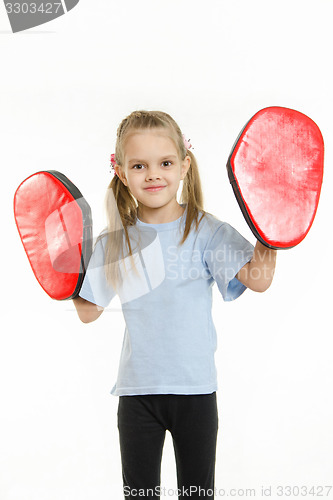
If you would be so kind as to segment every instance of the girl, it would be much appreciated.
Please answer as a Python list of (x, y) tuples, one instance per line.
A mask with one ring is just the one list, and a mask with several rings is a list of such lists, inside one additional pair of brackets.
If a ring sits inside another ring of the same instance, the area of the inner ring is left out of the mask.
[[(106, 193), (108, 228), (98, 238), (79, 297), (73, 300), (80, 319), (86, 323), (96, 320), (117, 293), (121, 301), (126, 325), (117, 381), (110, 393), (119, 397), (118, 423), (125, 498), (148, 497), (157, 499), (160, 495), (160, 470), (165, 431), (169, 430), (172, 435), (176, 461), (179, 498), (213, 498), (216, 444), (218, 421), (216, 399), (217, 381), (214, 357), (216, 346), (216, 333), (211, 315), (212, 287), (215, 281), (224, 301), (235, 300), (248, 288), (261, 293), (269, 287), (274, 273), (276, 253), (257, 242), (255, 248), (233, 228), (204, 210), (199, 173), (195, 158), (175, 121), (165, 112), (135, 111), (123, 120), (118, 129), (114, 165), (115, 174)], [(176, 199), (180, 181), (183, 181), (180, 204)]]

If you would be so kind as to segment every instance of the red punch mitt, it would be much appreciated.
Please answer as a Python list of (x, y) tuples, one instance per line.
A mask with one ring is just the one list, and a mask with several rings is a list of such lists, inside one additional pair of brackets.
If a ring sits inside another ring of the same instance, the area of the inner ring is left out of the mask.
[(258, 240), (268, 247), (276, 249), (285, 249), (293, 247), (301, 242), (309, 231), (315, 216), (319, 200), (323, 175), (324, 145), (322, 135), (317, 125), (307, 116), (297, 111), (281, 107), (268, 107), (255, 114), (244, 127), (234, 145), (227, 163), (228, 175), (235, 195), (247, 223)]
[(72, 299), (78, 295), (92, 251), (92, 223), (90, 207), (74, 184), (62, 173), (55, 171), (42, 171), (34, 174), (24, 180), (16, 190), (14, 198), (14, 215), (19, 234), (31, 266), (36, 278), (44, 290), (51, 298), (59, 300)]

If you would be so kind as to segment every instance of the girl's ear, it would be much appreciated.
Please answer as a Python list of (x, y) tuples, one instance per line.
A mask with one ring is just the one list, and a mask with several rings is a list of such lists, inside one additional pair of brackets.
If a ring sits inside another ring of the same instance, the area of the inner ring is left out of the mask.
[(187, 155), (183, 161), (182, 163), (181, 174), (181, 180), (183, 180), (186, 176), (188, 169), (190, 168), (191, 160), (190, 156)]
[(127, 186), (127, 181), (126, 177), (123, 172), (122, 168), (118, 165), (115, 165), (114, 168), (115, 171), (117, 176), (118, 176), (125, 186)]

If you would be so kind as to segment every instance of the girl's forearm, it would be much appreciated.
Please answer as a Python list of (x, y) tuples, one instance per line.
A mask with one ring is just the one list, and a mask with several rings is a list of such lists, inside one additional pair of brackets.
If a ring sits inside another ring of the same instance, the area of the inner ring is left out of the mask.
[(242, 283), (253, 291), (262, 292), (266, 291), (272, 283), (276, 264), (276, 257), (277, 251), (269, 248), (257, 241), (251, 261), (246, 264), (238, 273), (237, 277)]

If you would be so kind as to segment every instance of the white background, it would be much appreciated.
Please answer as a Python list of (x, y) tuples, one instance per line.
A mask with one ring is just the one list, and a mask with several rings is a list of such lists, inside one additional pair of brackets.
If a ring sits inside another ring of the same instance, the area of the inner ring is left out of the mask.
[[(228, 180), (225, 165), (234, 140), (248, 119), (260, 109), (275, 105), (296, 109), (310, 116), (319, 125), (325, 140), (325, 173), (320, 204), (310, 234), (297, 248), (279, 252), (274, 283), (264, 295), (248, 291), (234, 303), (224, 303), (215, 286), (213, 315), (218, 334), (217, 368), (219, 385), (218, 400), (220, 421), (216, 465), (216, 488), (254, 488), (260, 497), (262, 487), (272, 487), (272, 496), (277, 485), (333, 485), (333, 455), (331, 250), (332, 178), (332, 32), (333, 4), (331, 0), (209, 0), (205, 2), (182, 0), (81, 0), (77, 7), (57, 20), (25, 32), (12, 34), (4, 7), (0, 6), (1, 100), (1, 265), (0, 424), (0, 500), (101, 500), (122, 498), (122, 480), (116, 419), (118, 399), (108, 394), (116, 379), (124, 326), (123, 317), (116, 299), (96, 323), (81, 324), (70, 301), (53, 302), (36, 283), (16, 230), (12, 207), (14, 193), (20, 182), (36, 171), (54, 169), (61, 171), (77, 185), (92, 207), (95, 237), (104, 226), (103, 201), (109, 178), (109, 156), (114, 150), (117, 125), (133, 109), (159, 109), (171, 113), (194, 146), (202, 178), (206, 209), (235, 227), (252, 242), (256, 242), (239, 209)], [(176, 475), (171, 436), (167, 434), (162, 465), (162, 486), (176, 489)]]

